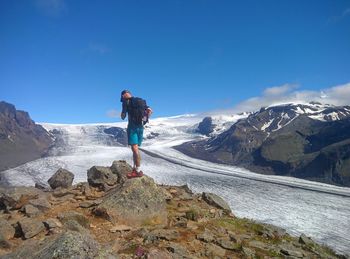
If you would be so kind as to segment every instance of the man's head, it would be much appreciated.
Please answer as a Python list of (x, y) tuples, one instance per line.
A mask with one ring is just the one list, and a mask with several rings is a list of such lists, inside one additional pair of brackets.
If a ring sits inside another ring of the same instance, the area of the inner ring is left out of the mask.
[(131, 92), (128, 90), (123, 90), (121, 93), (121, 97), (120, 101), (123, 102), (123, 100), (125, 100), (131, 98), (132, 96)]

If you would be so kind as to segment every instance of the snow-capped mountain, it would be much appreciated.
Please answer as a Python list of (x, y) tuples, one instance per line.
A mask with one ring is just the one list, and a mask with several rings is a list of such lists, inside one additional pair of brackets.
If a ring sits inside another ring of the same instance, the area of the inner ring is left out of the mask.
[(350, 106), (344, 106), (338, 107), (330, 105), (324, 105), (317, 103), (309, 103), (307, 104), (287, 104), (265, 107), (232, 125), (229, 129), (219, 134), (211, 134), (211, 138), (199, 141), (190, 142), (176, 147), (176, 149), (190, 156), (214, 162), (231, 164), (245, 167), (256, 172), (269, 174), (288, 175), (313, 180), (350, 186)]
[(295, 103), (276, 105), (270, 106), (263, 108), (256, 112), (252, 114), (248, 120), (249, 123), (258, 130), (266, 132), (272, 132), (277, 131), (286, 126), (294, 120), (300, 116), (306, 116), (312, 119), (322, 121), (332, 121), (341, 120), (350, 117), (350, 106), (335, 106), (327, 104), (322, 104), (314, 102), (301, 104), (299, 103)]

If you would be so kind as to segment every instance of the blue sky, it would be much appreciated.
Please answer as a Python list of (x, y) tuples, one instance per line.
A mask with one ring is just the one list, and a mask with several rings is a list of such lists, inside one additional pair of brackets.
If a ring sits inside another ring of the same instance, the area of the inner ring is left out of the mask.
[(350, 1), (332, 0), (315, 1), (287, 0), (242, 1), (200, 0), (119, 1), (39, 0), (0, 0), (0, 99), (14, 104), (17, 108), (28, 111), (33, 119), (38, 122), (73, 123), (108, 122), (118, 121), (120, 90), (129, 89), (137, 96), (143, 97), (154, 110), (154, 116), (158, 117), (231, 108), (253, 97), (265, 96), (272, 89), (288, 88), (288, 91), (315, 92), (345, 84), (350, 90)]

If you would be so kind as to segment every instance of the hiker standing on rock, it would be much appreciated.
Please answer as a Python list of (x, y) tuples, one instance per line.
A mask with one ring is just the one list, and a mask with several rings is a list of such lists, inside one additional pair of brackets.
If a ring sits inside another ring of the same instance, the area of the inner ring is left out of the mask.
[(141, 158), (140, 154), (139, 149), (142, 143), (144, 126), (147, 122), (152, 113), (152, 109), (147, 105), (144, 99), (132, 96), (131, 92), (127, 90), (123, 90), (121, 93), (122, 110), (121, 115), (121, 119), (125, 119), (128, 113), (128, 124), (127, 129), (128, 145), (130, 145), (133, 153), (133, 164), (134, 162), (133, 170), (127, 174), (127, 178), (141, 177), (144, 175), (140, 168), (141, 164)]

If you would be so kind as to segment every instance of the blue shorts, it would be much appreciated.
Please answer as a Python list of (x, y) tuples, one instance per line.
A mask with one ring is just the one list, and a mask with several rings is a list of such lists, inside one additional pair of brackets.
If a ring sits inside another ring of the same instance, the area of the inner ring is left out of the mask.
[(139, 126), (141, 127), (128, 127), (127, 129), (128, 141), (128, 145), (132, 145), (137, 144), (139, 146), (141, 146), (143, 138), (143, 126)]

